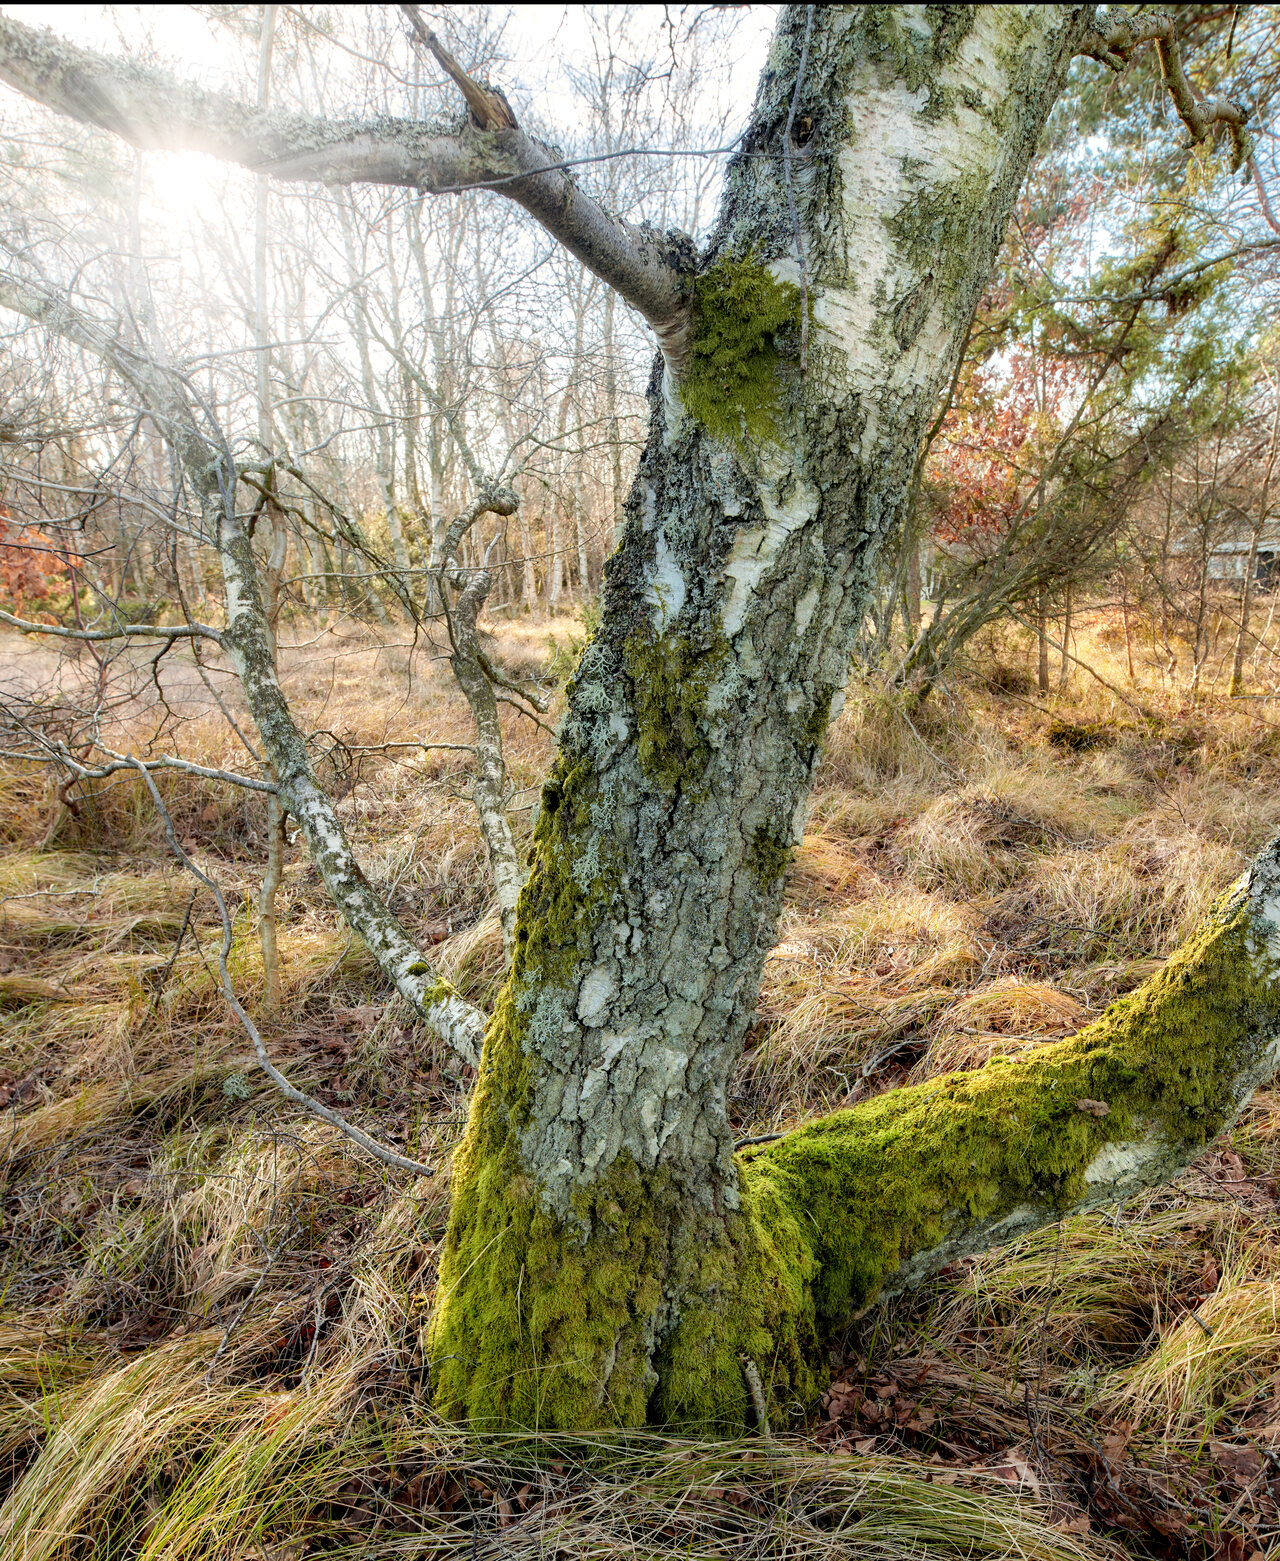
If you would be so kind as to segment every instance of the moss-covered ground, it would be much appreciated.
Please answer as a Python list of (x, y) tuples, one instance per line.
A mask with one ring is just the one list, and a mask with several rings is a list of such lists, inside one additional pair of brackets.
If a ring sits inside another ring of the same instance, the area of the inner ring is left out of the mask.
[[(281, 1104), (255, 1074), (211, 977), (214, 914), (166, 862), (157, 825), (131, 786), (115, 786), (49, 832), (51, 799), (38, 775), (0, 774), (0, 1076), (5, 1182), (0, 1244), (0, 1551), (42, 1561), (82, 1558), (549, 1555), (1038, 1556), (1250, 1556), (1276, 1544), (1280, 1431), (1280, 1277), (1275, 1246), (1280, 1103), (1269, 1093), (1169, 1187), (950, 1267), (916, 1294), (835, 1329), (824, 1396), (774, 1416), (773, 1438), (488, 1439), (442, 1426), (427, 1407), (431, 1374), (446, 1368), (425, 1346), (450, 1189), (384, 1172)], [(854, 697), (830, 735), (805, 841), (787, 870), (787, 907), (729, 1109), (744, 1140), (860, 1103), (886, 1125), (936, 1090), (975, 1089), (971, 1070), (998, 1056), (1037, 1058), (1154, 972), (1280, 820), (1280, 733), (1266, 707), (1143, 692), (1151, 722), (1081, 679), (1045, 701), (961, 680), (908, 722), (883, 696)], [(491, 1003), (502, 959), (476, 827), (457, 791), (457, 755), (359, 750), (429, 726), (438, 740), (464, 740), (465, 712), (442, 680), (405, 681), (403, 653), (345, 646), (331, 668), (317, 652), (289, 675), (304, 717), (349, 745), (327, 762), (368, 870), (467, 995)], [(295, 848), (280, 901), (285, 1007), (269, 1042), (291, 1077), (420, 1158), (442, 1158), (459, 1137), (471, 1080), (389, 994), (337, 922)], [(251, 805), (186, 779), (168, 790), (183, 835), (229, 889), (237, 914), (236, 979), (252, 1004), (262, 991), (252, 912), (262, 827)], [(532, 786), (550, 760), (546, 735), (510, 717), (511, 769)], [(1078, 652), (1120, 683), (1101, 620), (1081, 628)], [(993, 641), (980, 651), (987, 669), (1030, 664), (1027, 646)], [(407, 691), (391, 721), (366, 698), (374, 675)], [(867, 1278), (832, 1264), (848, 1291), (822, 1297), (830, 1314), (857, 1303)], [(788, 1152), (770, 1141), (743, 1150), (747, 1163), (786, 1175)], [(495, 642), (507, 665), (536, 664), (525, 629)], [(1071, 1089), (1122, 1108), (1115, 1081), (1081, 1076)], [(873, 1251), (852, 1207), (846, 1235), (851, 1258)], [(207, 762), (231, 757), (209, 732), (188, 739)], [(901, 1197), (901, 1218), (928, 1218), (917, 1184)], [(1061, 722), (1091, 732), (1087, 745), (1053, 740)], [(1099, 1120), (1073, 1114), (1081, 1153)]]

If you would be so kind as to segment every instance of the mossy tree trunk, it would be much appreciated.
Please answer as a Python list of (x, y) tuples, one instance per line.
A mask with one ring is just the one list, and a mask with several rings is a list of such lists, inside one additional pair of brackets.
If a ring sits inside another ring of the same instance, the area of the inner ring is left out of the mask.
[[(605, 569), (603, 622), (576, 672), (518, 914), (512, 975), (490, 1028), (465, 1140), (454, 1159), (453, 1205), (430, 1342), (437, 1404), (445, 1413), (480, 1423), (575, 1427), (657, 1421), (739, 1426), (751, 1418), (742, 1357), (753, 1360), (781, 1404), (815, 1390), (822, 1318), (868, 1298), (904, 1251), (939, 1234), (941, 1212), (920, 1213), (909, 1234), (871, 1221), (863, 1251), (840, 1248), (868, 1162), (846, 1144), (845, 1118), (813, 1127), (746, 1163), (734, 1158), (725, 1100), (777, 925), (786, 859), (799, 834), (825, 728), (841, 703), (851, 647), (868, 605), (877, 549), (898, 523), (917, 449), (989, 274), (1028, 161), (1088, 18), (1079, 8), (791, 7), (780, 24), (743, 152), (732, 166), (721, 226), (698, 271), (694, 330), (679, 384), (655, 374), (651, 423), (618, 550)], [(806, 368), (800, 372), (797, 227), (811, 307)], [(787, 156), (782, 145), (803, 52), (807, 53)], [(897, 1170), (869, 1189), (913, 1208), (898, 1197)], [(1093, 1119), (1071, 1118), (1071, 1132), (1101, 1134)]]

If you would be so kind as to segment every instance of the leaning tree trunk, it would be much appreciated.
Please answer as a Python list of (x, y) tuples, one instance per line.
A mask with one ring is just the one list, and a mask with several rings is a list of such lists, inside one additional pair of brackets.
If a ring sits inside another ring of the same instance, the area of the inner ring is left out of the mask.
[[(1013, 1152), (1022, 1097), (1008, 1069), (900, 1095), (812, 1126), (747, 1161), (734, 1158), (726, 1084), (743, 1047), (826, 727), (841, 704), (851, 649), (871, 596), (877, 547), (897, 524), (921, 439), (988, 277), (1029, 159), (1087, 21), (1078, 8), (792, 7), (783, 15), (743, 152), (731, 167), (723, 221), (696, 283), (696, 328), (679, 386), (654, 379), (652, 423), (617, 552), (606, 568), (603, 623), (578, 667), (520, 901), (512, 973), (491, 1025), (465, 1137), (453, 1164), (453, 1204), (430, 1343), (439, 1408), (477, 1423), (578, 1427), (658, 1421), (741, 1426), (750, 1416), (742, 1361), (753, 1360), (779, 1404), (812, 1393), (820, 1373), (817, 1329), (869, 1299), (909, 1254), (963, 1243), (960, 1227), (1054, 1199), (1126, 1117), (1077, 1113), (1087, 1062), (1027, 1098), (1027, 1131), (1045, 1134), (1044, 1165)], [(811, 298), (806, 371), (799, 370), (800, 280)]]

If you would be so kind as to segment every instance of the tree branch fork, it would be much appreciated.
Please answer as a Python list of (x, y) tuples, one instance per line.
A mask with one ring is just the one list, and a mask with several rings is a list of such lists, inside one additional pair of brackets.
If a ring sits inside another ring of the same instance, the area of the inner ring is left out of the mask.
[(463, 92), (471, 112), (461, 124), (449, 127), (388, 116), (370, 120), (330, 119), (254, 108), (226, 94), (175, 80), (165, 72), (79, 48), (49, 32), (0, 15), (0, 81), (62, 114), (117, 134), (141, 150), (202, 151), (272, 178), (333, 184), (378, 183), (442, 194), (491, 187), (523, 207), (556, 239), (638, 311), (653, 330), (674, 372), (683, 360), (691, 319), (691, 285), (659, 233), (617, 219), (583, 191), (549, 148), (518, 127), (504, 97), (474, 81), (424, 28), (430, 47)]

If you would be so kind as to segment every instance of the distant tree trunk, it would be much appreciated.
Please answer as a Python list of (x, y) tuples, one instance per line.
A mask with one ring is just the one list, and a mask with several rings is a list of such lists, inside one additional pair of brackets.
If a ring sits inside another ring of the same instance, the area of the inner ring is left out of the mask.
[(920, 546), (918, 538), (912, 542), (909, 550), (906, 580), (905, 609), (908, 643), (914, 639), (920, 627), (922, 609), (921, 595)]
[(536, 614), (538, 603), (538, 587), (535, 566), (535, 544), (530, 524), (526, 512), (527, 506), (522, 504), (519, 513), (519, 526), (522, 555), (521, 566), (521, 597), (523, 610), (531, 614)]
[[(605, 569), (603, 619), (575, 675), (518, 912), (513, 969), (489, 1032), (465, 1138), (453, 1161), (453, 1201), (430, 1344), (437, 1406), (478, 1423), (579, 1427), (653, 1420), (742, 1426), (751, 1414), (741, 1357), (755, 1361), (776, 1404), (812, 1393), (823, 1369), (815, 1329), (870, 1299), (902, 1262), (947, 1240), (950, 1177), (964, 1207), (1013, 1210), (1031, 1190), (995, 1162), (983, 1127), (979, 1195), (971, 1168), (921, 1173), (926, 1217), (905, 1160), (836, 1118), (749, 1162), (735, 1159), (725, 1094), (749, 1024), (826, 726), (841, 703), (851, 649), (869, 604), (877, 548), (897, 530), (916, 449), (950, 374), (1033, 149), (1084, 22), (1072, 7), (945, 12), (793, 7), (784, 12), (743, 158), (731, 165), (724, 221), (703, 285), (707, 320), (717, 296), (799, 316), (799, 298), (772, 283), (759, 260), (795, 276), (780, 145), (809, 24), (812, 29), (799, 105), (808, 133), (790, 149), (814, 308), (809, 375), (797, 373), (798, 330), (781, 331), (781, 359), (762, 346), (727, 383), (758, 387), (739, 401), (721, 378), (654, 381), (652, 421), (618, 550)], [(1070, 1156), (1086, 1155), (1103, 1130), (1070, 1107)], [(821, 176), (848, 137), (858, 148), (834, 183)], [(860, 1204), (855, 1165), (867, 1165), (874, 1209)], [(682, 401), (725, 432), (717, 437), (682, 408)], [(745, 443), (730, 432), (742, 417), (753, 432)]]
[(1230, 691), (1233, 698), (1241, 692), (1245, 649), (1249, 636), (1259, 546), (1269, 514), (1270, 490), (1280, 446), (1280, 374), (1273, 385), (1275, 400), (1270, 438), (1261, 491), (1250, 539), (1250, 548), (1245, 569), (1238, 631), (1235, 643)]
[(1122, 567), (1119, 574), (1122, 602), (1122, 617), (1125, 642), (1128, 677), (1131, 683), (1135, 680), (1135, 672), (1133, 659), (1130, 617), (1127, 588), (1127, 574)]
[(1068, 580), (1065, 587), (1064, 598), (1063, 633), (1059, 680), (1060, 688), (1065, 688), (1069, 680), (1071, 667), (1070, 650), (1072, 627), (1073, 594), (1071, 582)]
[(1038, 655), (1037, 670), (1037, 684), (1038, 692), (1041, 697), (1048, 697), (1050, 690), (1049, 655), (1049, 645), (1047, 629), (1048, 601), (1046, 591), (1043, 587), (1038, 591), (1037, 640)]
[(370, 324), (361, 284), (364, 267), (356, 253), (354, 226), (349, 205), (339, 200), (336, 205), (345, 247), (351, 283), (353, 305), (351, 319), (361, 374), (362, 388), (372, 429), (378, 486), (397, 569), (407, 575), (409, 559), (394, 488), (394, 444), (390, 426), (382, 408), (370, 349)]
[(1201, 546), (1199, 559), (1197, 595), (1194, 631), (1193, 668), (1188, 690), (1193, 696), (1198, 692), (1202, 668), (1208, 653), (1208, 641), (1206, 631), (1206, 621), (1208, 602), (1209, 558), (1208, 525), (1201, 524)]
[(579, 578), (579, 602), (584, 603), (590, 598), (592, 587), (586, 527), (584, 521), (583, 483), (582, 474), (582, 457), (580, 452), (575, 467), (573, 507)]
[[(270, 324), (268, 316), (267, 259), (269, 179), (263, 174), (255, 178), (254, 332), (259, 442), (265, 458), (275, 451), (271, 386)], [(278, 952), (276, 898), (282, 880), (286, 839), (286, 814), (277, 795), (269, 795), (266, 802), (265, 867), (258, 895), (259, 935), (263, 962), (264, 1010), (271, 1018), (278, 1014), (281, 1001)], [(273, 665), (276, 660), (276, 629), (288, 539), (284, 516), (269, 496), (262, 507), (260, 524), (266, 557), (261, 571), (268, 642)], [(261, 7), (257, 95), (257, 107), (263, 111), (269, 107), (272, 58), (278, 6), (271, 4)], [(268, 494), (276, 489), (274, 468), (267, 477)]]

